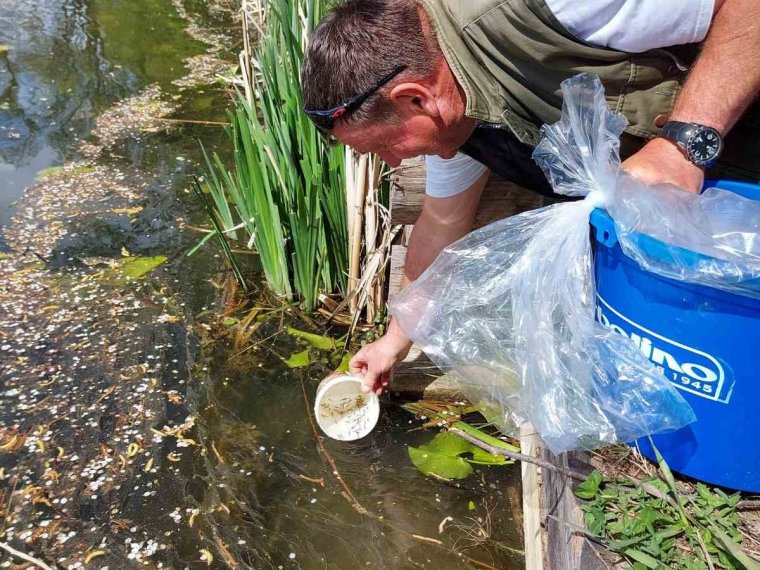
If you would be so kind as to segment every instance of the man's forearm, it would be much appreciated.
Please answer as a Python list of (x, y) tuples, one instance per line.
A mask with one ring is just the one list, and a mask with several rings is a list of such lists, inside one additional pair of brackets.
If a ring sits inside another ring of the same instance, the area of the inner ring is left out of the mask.
[(760, 89), (760, 66), (757, 61), (760, 50), (760, 0), (718, 0), (718, 8), (701, 53), (688, 77), (670, 118), (678, 121), (698, 123), (713, 127), (725, 135), (753, 101)]
[[(402, 289), (418, 278), (432, 263), (443, 249), (468, 233), (472, 226), (472, 220), (467, 224), (461, 224), (445, 226), (435, 226), (433, 221), (425, 218), (423, 214), (415, 225), (407, 249), (404, 274), (402, 281)], [(393, 318), (389, 325), (387, 333), (409, 339)]]
[[(402, 289), (418, 278), (432, 263), (443, 249), (468, 233), (472, 228), (481, 194), (490, 175), (486, 172), (473, 186), (455, 198), (449, 198), (450, 203), (445, 205), (426, 203), (414, 227), (407, 249), (404, 274), (402, 282)], [(389, 325), (388, 334), (409, 339), (393, 318)]]

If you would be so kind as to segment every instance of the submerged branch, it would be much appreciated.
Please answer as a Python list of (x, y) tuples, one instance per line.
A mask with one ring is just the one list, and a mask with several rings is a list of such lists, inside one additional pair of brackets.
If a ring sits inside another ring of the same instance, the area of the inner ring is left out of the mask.
[(42, 561), (15, 549), (6, 543), (0, 541), (0, 548), (8, 552), (12, 555), (25, 561), (35, 565), (44, 570), (54, 570), (52, 568)]
[(494, 455), (501, 455), (517, 461), (527, 462), (558, 473), (579, 481), (585, 480), (587, 476), (579, 472), (569, 469), (557, 466), (545, 460), (502, 448), (492, 446), (456, 427), (452, 427), (448, 429), (453, 433), (482, 449)]

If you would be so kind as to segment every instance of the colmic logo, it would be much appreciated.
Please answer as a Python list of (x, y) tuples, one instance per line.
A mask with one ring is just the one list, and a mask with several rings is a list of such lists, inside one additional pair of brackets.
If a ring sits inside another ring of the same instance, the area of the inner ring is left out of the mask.
[(670, 380), (679, 388), (704, 398), (724, 403), (730, 399), (731, 387), (726, 388), (726, 374), (723, 366), (715, 357), (704, 352), (680, 343), (642, 327), (613, 309), (601, 296), (597, 295), (598, 301), (596, 317), (598, 322), (609, 330), (627, 338)]

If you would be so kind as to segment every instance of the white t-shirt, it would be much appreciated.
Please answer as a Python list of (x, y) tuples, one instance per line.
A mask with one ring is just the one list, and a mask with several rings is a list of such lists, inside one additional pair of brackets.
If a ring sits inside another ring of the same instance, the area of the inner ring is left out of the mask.
[[(561, 24), (582, 39), (593, 44), (629, 52), (642, 52), (654, 48), (698, 42), (704, 39), (711, 24), (715, 0), (602, 0), (546, 0), (547, 4)], [(426, 192), (429, 196), (442, 198), (455, 195), (467, 189), (486, 171), (486, 167), (468, 156), (459, 153), (456, 157), (446, 160), (436, 156), (426, 156), (427, 179)]]

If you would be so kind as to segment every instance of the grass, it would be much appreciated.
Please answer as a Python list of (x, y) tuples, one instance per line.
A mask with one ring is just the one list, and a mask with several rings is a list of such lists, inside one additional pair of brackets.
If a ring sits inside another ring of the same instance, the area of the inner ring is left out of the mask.
[(606, 478), (598, 471), (592, 472), (587, 479), (576, 487), (575, 494), (586, 502), (582, 504), (587, 536), (624, 558), (634, 570), (665, 570), (672, 568), (683, 570), (715, 570), (719, 568), (733, 570), (760, 570), (760, 564), (742, 549), (738, 515), (736, 509), (740, 499), (739, 493), (728, 495), (719, 489), (711, 489), (699, 482), (695, 485), (696, 494), (686, 495), (680, 492), (672, 473), (663, 458), (657, 452), (659, 473), (638, 485), (629, 480)]

